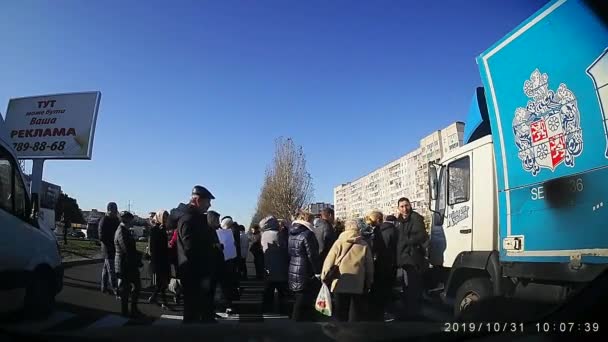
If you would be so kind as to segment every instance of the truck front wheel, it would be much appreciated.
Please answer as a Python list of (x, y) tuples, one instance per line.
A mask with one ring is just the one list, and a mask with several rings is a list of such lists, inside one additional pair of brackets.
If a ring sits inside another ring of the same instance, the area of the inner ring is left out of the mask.
[(467, 280), (461, 284), (457, 291), (454, 306), (454, 315), (457, 319), (472, 303), (491, 297), (493, 294), (491, 281), (487, 278), (481, 277), (479, 278), (473, 278)]

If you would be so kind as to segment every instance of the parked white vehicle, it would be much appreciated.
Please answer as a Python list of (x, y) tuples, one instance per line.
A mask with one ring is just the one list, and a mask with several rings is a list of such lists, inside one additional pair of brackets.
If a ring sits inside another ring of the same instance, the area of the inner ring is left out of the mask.
[(144, 237), (144, 235), (145, 227), (137, 226), (135, 226), (130, 228), (130, 231), (133, 237), (137, 240), (143, 237)]
[(0, 116), (0, 229), (4, 238), (0, 240), (0, 279), (3, 279), (0, 285), (0, 314), (12, 313), (24, 310), (28, 318), (39, 317), (49, 314), (53, 308), (56, 294), (61, 291), (63, 284), (63, 273), (62, 262), (58, 244), (51, 227), (47, 225), (43, 219), (31, 219), (32, 203), (29, 193), (26, 188), (23, 176), (4, 126), (4, 121)]

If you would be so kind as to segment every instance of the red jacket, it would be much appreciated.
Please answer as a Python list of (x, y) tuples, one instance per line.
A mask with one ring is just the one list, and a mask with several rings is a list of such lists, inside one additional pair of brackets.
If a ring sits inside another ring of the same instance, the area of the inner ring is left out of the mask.
[(178, 235), (178, 231), (176, 228), (173, 232), (173, 236), (169, 242), (169, 254), (172, 261), (173, 259), (175, 263), (177, 259), (177, 245)]

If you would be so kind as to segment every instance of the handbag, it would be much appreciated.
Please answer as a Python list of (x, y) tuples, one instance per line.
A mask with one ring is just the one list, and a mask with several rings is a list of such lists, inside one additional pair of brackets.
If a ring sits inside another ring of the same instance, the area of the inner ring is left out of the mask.
[(334, 280), (338, 279), (341, 275), (339, 269), (339, 267), (342, 261), (348, 253), (354, 244), (352, 242), (346, 251), (343, 255), (335, 264), (331, 266), (326, 275), (323, 281), (324, 281), (325, 284), (330, 285)]
[(146, 246), (145, 251), (143, 255), (143, 260), (146, 261), (151, 261), (150, 247), (148, 246)]

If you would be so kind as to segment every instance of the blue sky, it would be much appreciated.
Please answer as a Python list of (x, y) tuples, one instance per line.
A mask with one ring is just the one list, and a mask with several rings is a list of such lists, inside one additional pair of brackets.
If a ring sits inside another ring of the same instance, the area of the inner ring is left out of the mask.
[(4, 1), (0, 3), (0, 35), (4, 46), (0, 59), (0, 109), (3, 113), (11, 97), (94, 90), (102, 91), (92, 161), (50, 161), (45, 164), (44, 178), (62, 186), (65, 192), (78, 200), (82, 209), (103, 208), (109, 200), (116, 201), (123, 210), (129, 200), (138, 214), (161, 208), (171, 208), (187, 199), (192, 185), (204, 184), (217, 196), (212, 208), (247, 225), (254, 210), (265, 169), (272, 158), (274, 138), (288, 135), (304, 148), (315, 188), (315, 201), (333, 201), (333, 186), (361, 176), (417, 147), (421, 137), (456, 120), (464, 120), (473, 91), (481, 82), (474, 58), (545, 4), (547, 0), (483, 1), (479, 0), (413, 1), (156, 1)]

